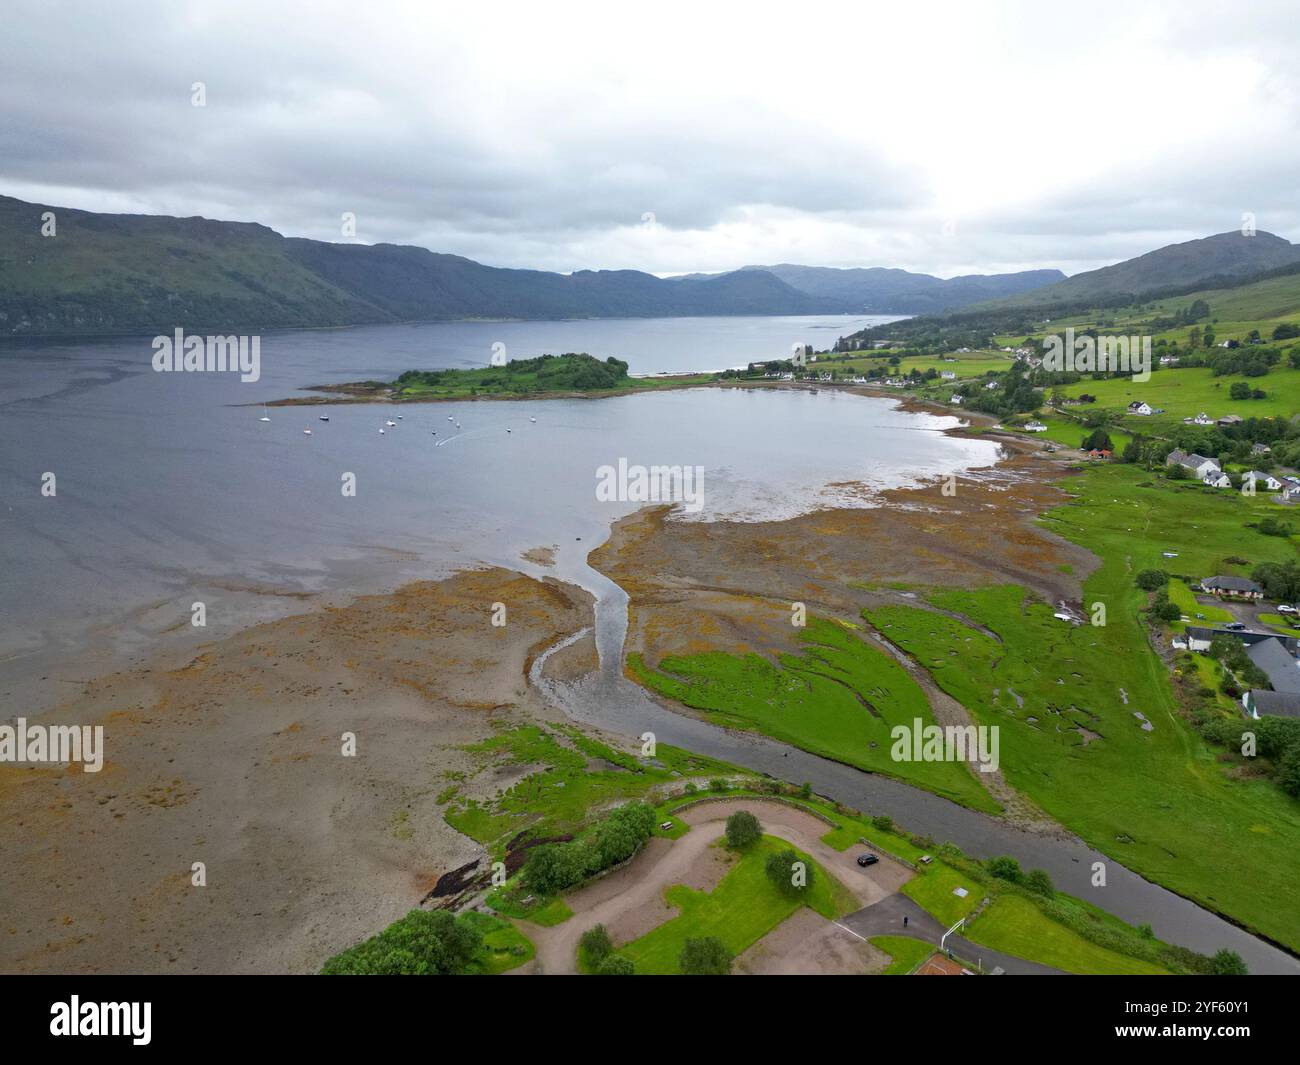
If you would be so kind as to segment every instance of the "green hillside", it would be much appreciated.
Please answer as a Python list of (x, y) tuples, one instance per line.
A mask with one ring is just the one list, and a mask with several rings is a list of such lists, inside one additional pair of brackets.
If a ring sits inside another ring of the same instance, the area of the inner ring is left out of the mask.
[[(567, 275), (540, 271), (500, 269), (418, 247), (331, 243), (285, 237), (262, 225), (165, 216), (109, 215), (39, 205), (0, 196), (0, 336), (169, 331), (176, 327), (223, 332), (409, 321), (487, 318), (540, 319), (709, 315), (787, 315), (829, 313), (847, 309), (839, 302), (799, 292), (769, 273), (745, 270), (686, 285), (637, 271), (581, 271)], [(47, 211), (54, 215), (54, 235), (41, 233)]]

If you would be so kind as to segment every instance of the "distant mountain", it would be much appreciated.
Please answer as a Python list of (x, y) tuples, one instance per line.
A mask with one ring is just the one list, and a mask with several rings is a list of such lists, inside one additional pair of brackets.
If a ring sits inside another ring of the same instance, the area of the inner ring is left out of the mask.
[[(773, 275), (759, 272), (731, 273), (688, 286), (637, 271), (581, 271), (570, 275), (489, 267), (465, 258), (411, 246), (340, 244), (285, 237), (260, 224), (156, 216), (99, 214), (0, 197), (0, 335), (136, 332), (165, 332), (178, 326), (194, 330), (236, 332), (266, 329), (480, 318), (554, 319), (598, 317), (662, 317), (708, 315), (790, 315), (852, 312), (843, 302), (799, 291)], [(42, 236), (42, 214), (54, 212), (56, 235)]]
[[(780, 264), (768, 266), (748, 266), (735, 273), (766, 273), (808, 295), (840, 302), (856, 313), (910, 315), (939, 313), (960, 308), (978, 302), (1028, 292), (1063, 280), (1066, 275), (1054, 269), (990, 275), (967, 275), (946, 279), (894, 268), (837, 268)], [(729, 276), (692, 274), (679, 279), (697, 281)]]
[(1120, 306), (1157, 293), (1185, 291), (1211, 283), (1216, 285), (1260, 274), (1300, 262), (1300, 246), (1265, 231), (1250, 236), (1234, 231), (1168, 246), (1116, 264), (1072, 276), (1064, 281), (1000, 302), (989, 307), (1036, 307), (1056, 305)]

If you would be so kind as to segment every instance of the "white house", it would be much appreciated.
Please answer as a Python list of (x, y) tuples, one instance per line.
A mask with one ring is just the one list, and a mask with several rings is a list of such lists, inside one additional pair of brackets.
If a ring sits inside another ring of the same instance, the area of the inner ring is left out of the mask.
[(953, 380), (957, 377), (955, 371), (941, 371), (940, 378), (944, 380)]
[(1252, 470), (1243, 474), (1243, 480), (1250, 482), (1257, 488), (1262, 484), (1265, 489), (1271, 491), (1278, 491), (1282, 486), (1282, 482), (1264, 472), (1256, 470)]
[(1136, 400), (1128, 404), (1127, 410), (1129, 414), (1145, 416), (1149, 416), (1153, 414), (1153, 409), (1145, 402)]
[(1207, 473), (1202, 479), (1203, 483), (1209, 486), (1217, 488), (1231, 488), (1231, 480), (1229, 476), (1221, 470), (1216, 470)]
[(1223, 472), (1217, 460), (1193, 453), (1189, 454), (1177, 449), (1169, 453), (1166, 460), (1166, 465), (1179, 465), (1183, 467), (1199, 479), (1204, 481), (1210, 474)]
[(962, 395), (954, 393), (950, 398), (949, 403), (952, 404), (960, 404), (962, 400)]
[(1025, 431), (1032, 432), (1046, 432), (1048, 427), (1043, 423), (1036, 421), (1028, 421), (1023, 427)]

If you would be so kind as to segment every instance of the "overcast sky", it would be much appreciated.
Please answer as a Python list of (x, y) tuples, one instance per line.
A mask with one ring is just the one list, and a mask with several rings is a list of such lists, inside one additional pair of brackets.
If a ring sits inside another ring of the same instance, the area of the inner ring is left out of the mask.
[[(1300, 241), (1300, 23), (1292, 3), (922, 3), (655, 3), (329, 3), (7, 3), (0, 31), (0, 193), (89, 210), (193, 215), (262, 222), (285, 234), (342, 241), (341, 214), (356, 214), (358, 241), (413, 243), (499, 265), (550, 269), (635, 268), (665, 274), (781, 261), (841, 266), (898, 266), (943, 275), (1054, 266), (1073, 273), (1186, 239), (1239, 228), (1247, 211), (1261, 228)], [(207, 106), (192, 106), (193, 83), (204, 82)]]

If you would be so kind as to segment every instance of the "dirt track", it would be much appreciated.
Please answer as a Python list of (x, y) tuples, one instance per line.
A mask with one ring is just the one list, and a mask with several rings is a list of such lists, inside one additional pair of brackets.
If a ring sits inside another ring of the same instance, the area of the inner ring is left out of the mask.
[[(536, 959), (516, 973), (577, 974), (576, 955), (581, 934), (597, 924), (605, 925), (617, 947), (652, 930), (677, 913), (662, 900), (665, 889), (681, 883), (706, 892), (718, 883), (732, 862), (730, 854), (712, 845), (724, 835), (726, 817), (739, 810), (748, 810), (761, 820), (765, 833), (785, 839), (815, 858), (857, 898), (866, 907), (897, 891), (912, 875), (911, 871), (883, 856), (878, 864), (864, 870), (855, 864), (859, 847), (840, 853), (820, 841), (830, 828), (814, 816), (783, 804), (753, 798), (701, 804), (684, 812), (680, 819), (692, 826), (691, 832), (672, 842), (655, 837), (631, 864), (565, 898), (575, 915), (559, 926), (546, 928), (522, 921), (517, 923), (537, 947)], [(750, 959), (752, 971), (780, 971), (781, 959), (805, 940), (801, 937), (778, 937), (779, 927), (760, 943), (772, 941), (762, 955)], [(841, 929), (833, 930), (848, 941), (854, 937)], [(866, 965), (866, 953), (854, 952)]]

